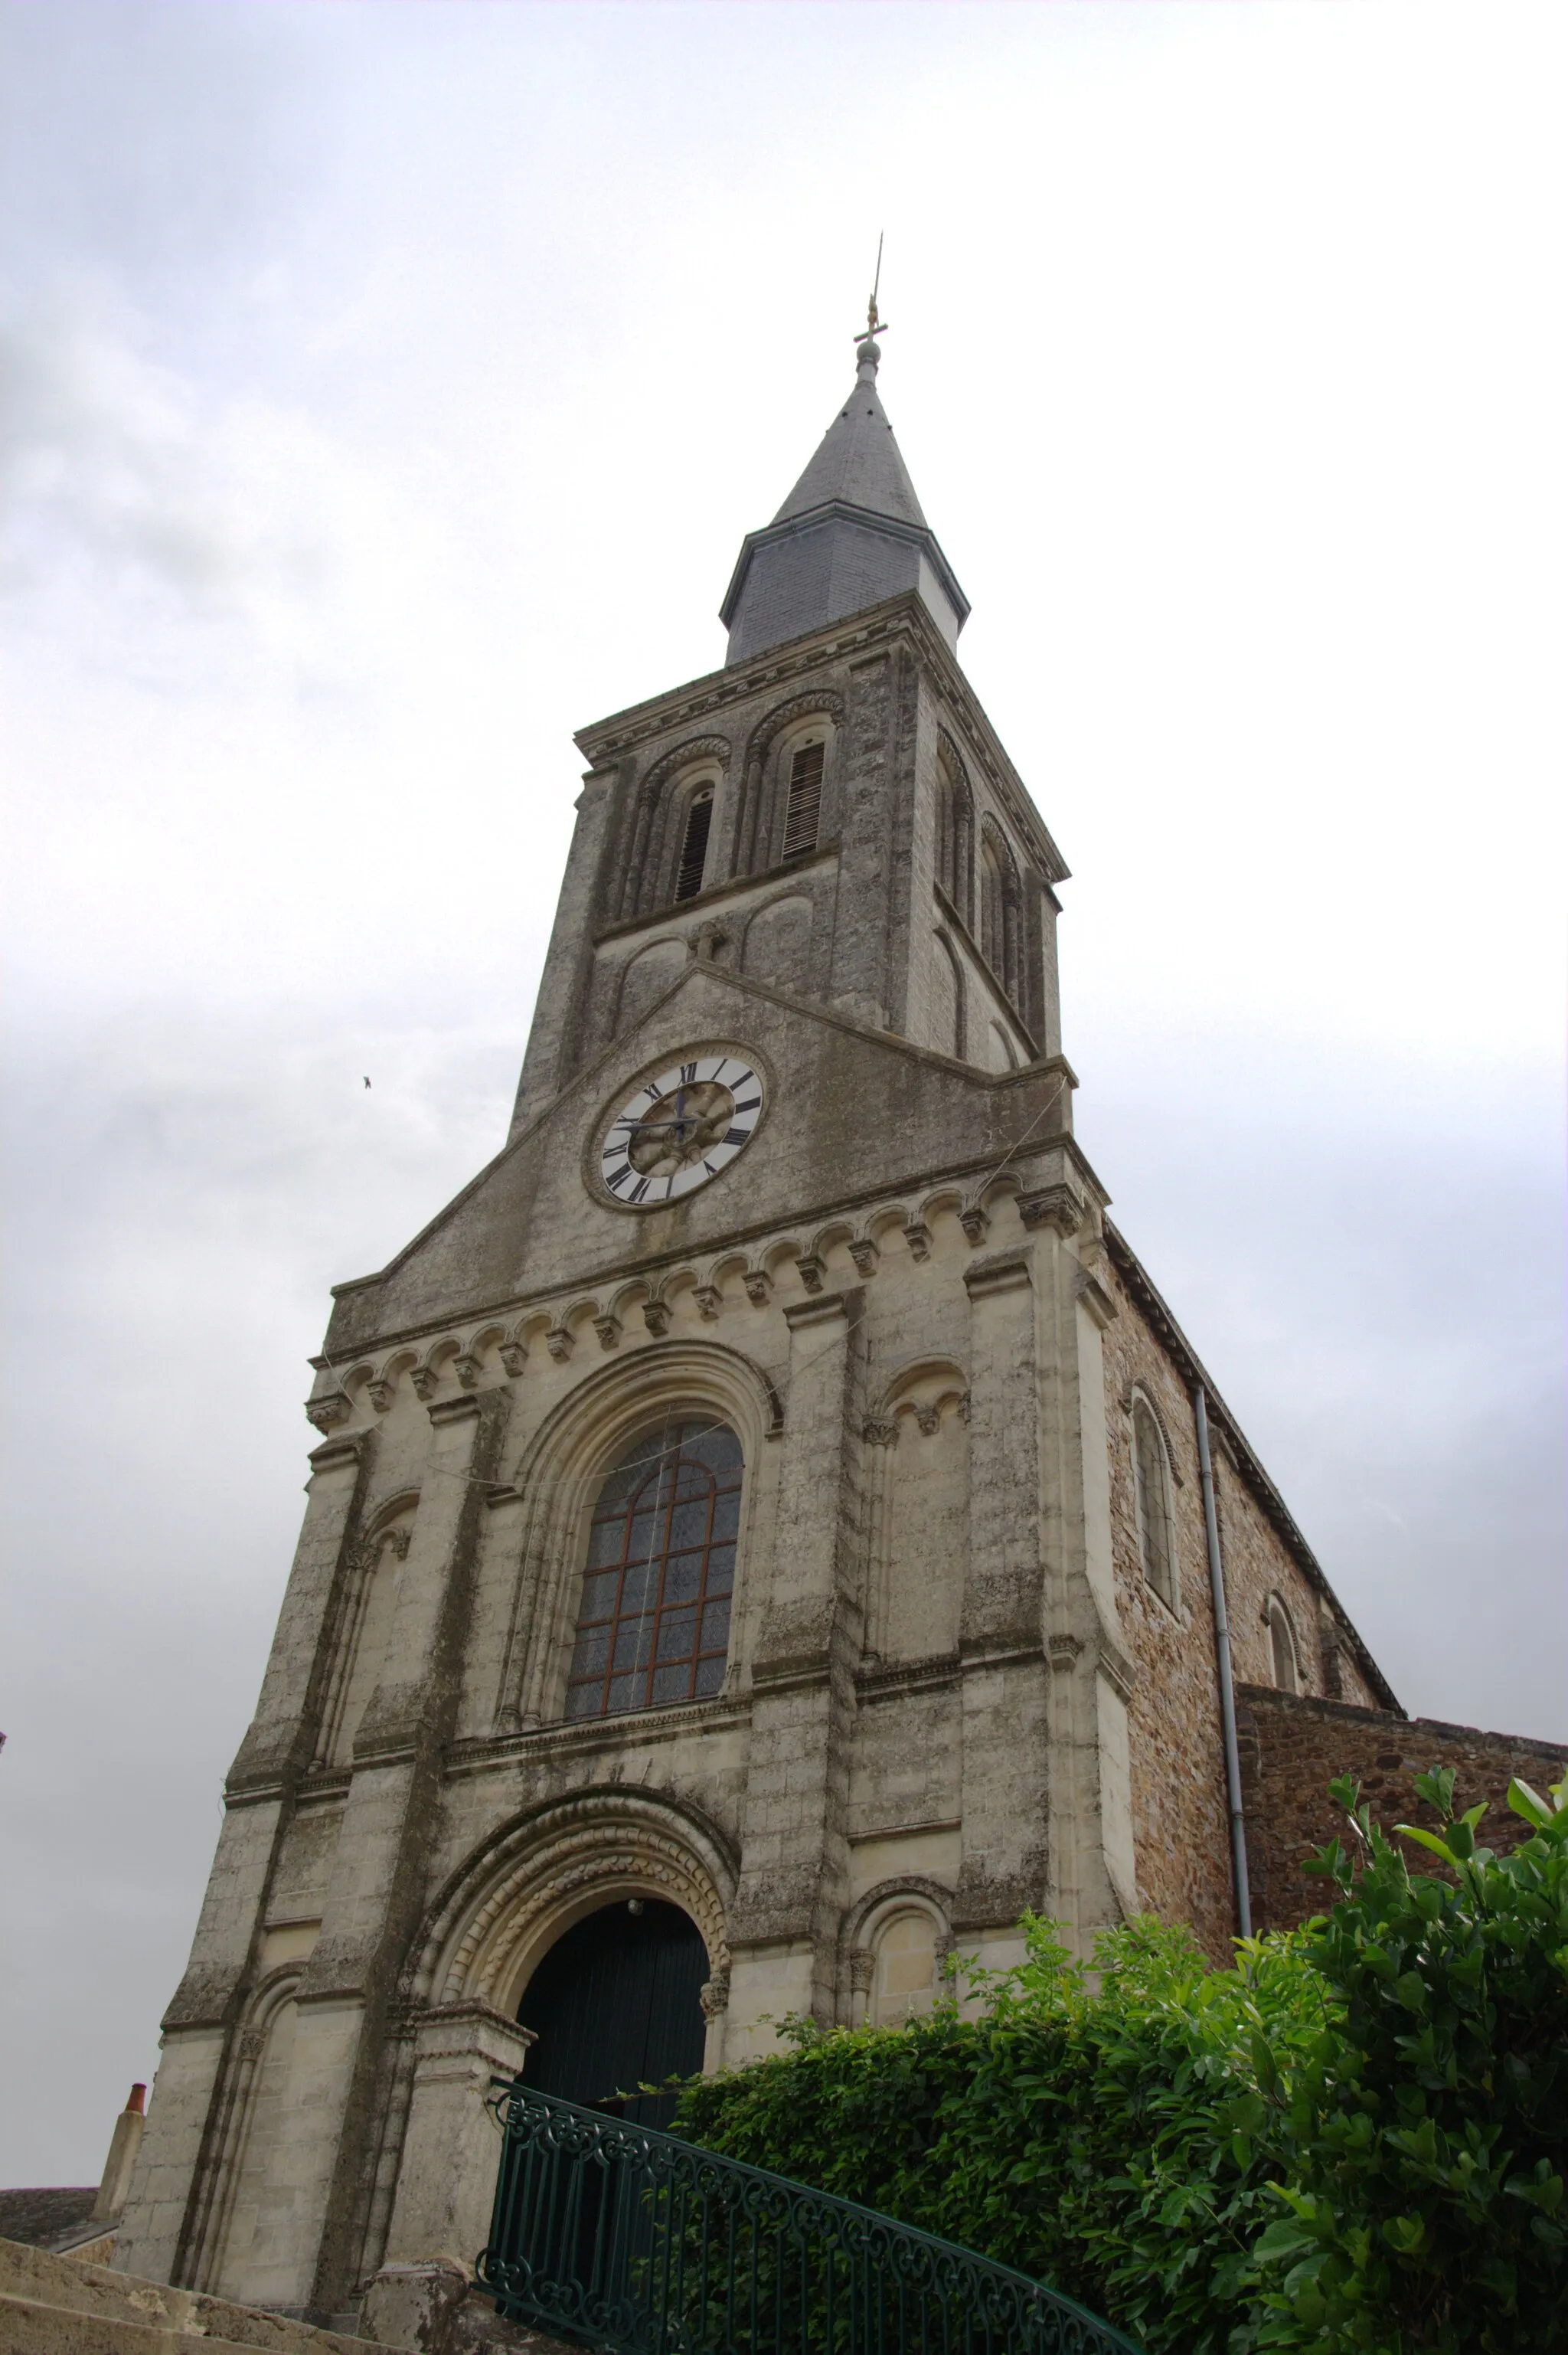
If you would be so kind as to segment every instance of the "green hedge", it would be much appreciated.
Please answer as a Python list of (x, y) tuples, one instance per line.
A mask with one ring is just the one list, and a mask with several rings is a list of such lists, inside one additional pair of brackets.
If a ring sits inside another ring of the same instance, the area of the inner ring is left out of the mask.
[(1186, 1933), (1143, 1919), (1102, 1938), (1089, 1974), (1074, 1966), (1044, 1923), (1027, 1923), (1028, 1961), (1013, 1975), (976, 1974), (954, 1998), (901, 2029), (824, 2031), (792, 2021), (783, 2054), (684, 2087), (676, 2128), (695, 2142), (885, 2211), (1051, 2281), (1109, 2317), (1157, 2355), (1248, 2355), (1255, 2348), (1319, 2355), (1520, 2355), (1568, 2349), (1568, 1783), (1546, 1805), (1516, 1783), (1509, 1794), (1531, 1835), (1505, 1859), (1474, 1846), (1480, 1808), (1455, 1817), (1451, 1774), (1416, 1778), (1444, 1825), (1438, 1835), (1401, 1828), (1441, 1859), (1442, 1871), (1414, 1873), (1347, 1785), (1335, 1785), (1347, 1832), (1315, 1861), (1340, 1891), (1331, 1913), (1300, 1931), (1239, 1943), (1234, 1968), (1212, 1970)]

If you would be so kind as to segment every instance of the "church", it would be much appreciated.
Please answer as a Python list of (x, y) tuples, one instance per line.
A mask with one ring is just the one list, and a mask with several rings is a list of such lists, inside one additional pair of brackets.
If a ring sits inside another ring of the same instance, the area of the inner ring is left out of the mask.
[(128, 2273), (309, 2318), (347, 2317), (387, 2270), (471, 2257), (484, 2241), (500, 2146), (485, 2094), (514, 2075), (585, 2103), (768, 2051), (786, 2017), (892, 2023), (931, 2000), (949, 1956), (997, 1968), (1020, 1957), (1022, 1913), (1051, 1915), (1075, 1950), (1138, 1911), (1188, 1923), (1218, 1961), (1257, 1913), (1245, 1842), (1270, 1698), (1319, 1723), (1397, 1724), (1399, 1708), (1281, 1498), (1131, 1248), (1073, 1133), (1074, 1073), (1059, 1029), (1055, 921), (1067, 865), (959, 666), (968, 601), (925, 515), (881, 402), (874, 308), (849, 394), (774, 521), (746, 537), (724, 600), (725, 667), (583, 729), (577, 816), (507, 1144), (384, 1270), (338, 1285), (306, 1412), (315, 1432), (303, 1524), (256, 1712), (228, 1778), (226, 1817), (187, 1969), (164, 2016), (163, 2062), (114, 2259)]

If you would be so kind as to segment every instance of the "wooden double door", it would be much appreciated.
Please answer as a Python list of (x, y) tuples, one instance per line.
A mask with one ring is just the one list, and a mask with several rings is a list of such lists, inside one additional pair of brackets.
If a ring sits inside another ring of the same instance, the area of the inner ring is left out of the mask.
[(666, 2126), (674, 2110), (674, 2096), (639, 2094), (638, 2085), (695, 2073), (702, 2065), (705, 2030), (699, 1992), (709, 1973), (705, 1946), (694, 1923), (678, 1907), (652, 1898), (614, 1902), (585, 1917), (561, 1936), (536, 1967), (519, 2009), (518, 2019), (538, 2037), (524, 2064), (524, 2082), (531, 2089), (655, 2127)]

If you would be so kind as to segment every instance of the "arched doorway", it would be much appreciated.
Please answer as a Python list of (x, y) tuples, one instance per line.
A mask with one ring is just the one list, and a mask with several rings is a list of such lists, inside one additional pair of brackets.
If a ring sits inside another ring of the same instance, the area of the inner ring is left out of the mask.
[(574, 1924), (546, 1954), (529, 1981), (516, 2016), (539, 2039), (529, 2052), (524, 2078), (530, 2088), (584, 2106), (610, 2108), (629, 2120), (662, 2128), (673, 2114), (674, 2097), (637, 2095), (638, 2083), (694, 2073), (702, 2067), (705, 2029), (699, 1992), (710, 1971), (703, 1939), (688, 1915), (669, 1902), (635, 1898), (602, 1907)]

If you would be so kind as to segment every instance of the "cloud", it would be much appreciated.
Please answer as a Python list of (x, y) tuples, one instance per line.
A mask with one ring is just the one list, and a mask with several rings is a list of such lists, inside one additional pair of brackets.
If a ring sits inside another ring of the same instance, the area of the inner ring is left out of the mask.
[(0, 359), (11, 387), (3, 451), (11, 521), (8, 584), (13, 594), (39, 590), (54, 565), (80, 562), (111, 592), (122, 593), (129, 581), (161, 589), (190, 615), (230, 618), (250, 613), (267, 596), (300, 596), (322, 577), (327, 551), (318, 492), (333, 471), (319, 438), (299, 419), (253, 400), (214, 410), (188, 379), (137, 353), (129, 342), (79, 318), (48, 326), (35, 322), (10, 327), (0, 340)]

